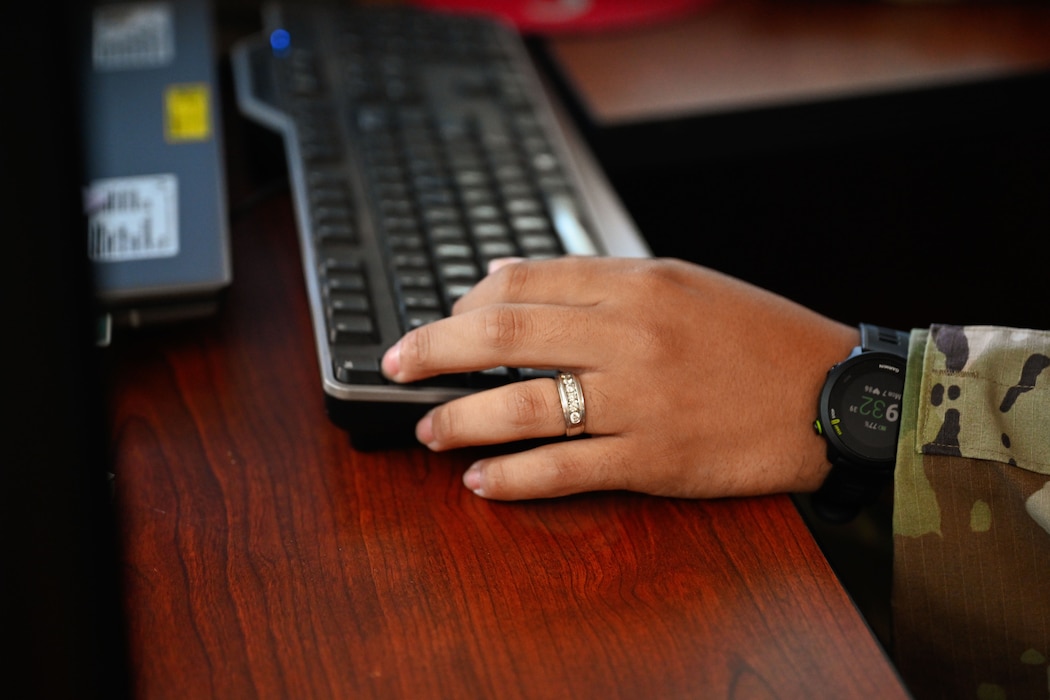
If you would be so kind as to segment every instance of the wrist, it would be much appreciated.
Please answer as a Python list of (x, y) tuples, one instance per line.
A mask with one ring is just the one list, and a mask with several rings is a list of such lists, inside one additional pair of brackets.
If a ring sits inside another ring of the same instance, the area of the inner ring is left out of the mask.
[(802, 405), (795, 429), (802, 440), (802, 458), (796, 492), (810, 493), (816, 491), (825, 481), (833, 465), (828, 457), (826, 439), (813, 430), (814, 408), (818, 403), (829, 369), (848, 355), (852, 349), (860, 344), (859, 328), (836, 323), (809, 347), (805, 383), (801, 388)]
[(823, 483), (813, 496), (812, 503), (819, 515), (832, 522), (846, 522), (856, 516), (860, 509), (874, 501), (891, 480), (895, 461), (908, 348), (908, 333), (861, 323), (859, 345), (853, 348), (845, 358), (831, 367), (821, 390), (813, 430), (826, 440), (827, 460), (831, 466)]

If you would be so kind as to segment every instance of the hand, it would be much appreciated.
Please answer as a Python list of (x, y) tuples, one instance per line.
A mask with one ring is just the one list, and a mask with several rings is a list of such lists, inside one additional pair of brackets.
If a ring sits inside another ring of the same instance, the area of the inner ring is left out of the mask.
[[(587, 438), (552, 442), (526, 451), (481, 459), (466, 471), (463, 482), (477, 494), (498, 500), (549, 497), (591, 490), (621, 489), (680, 497), (718, 497), (815, 490), (829, 471), (824, 442), (812, 429), (819, 393), (828, 369), (860, 341), (857, 330), (824, 317), (782, 297), (702, 267), (674, 260), (589, 258), (509, 263), (486, 277), (455, 305), (452, 316), (408, 332), (383, 358), (383, 372), (394, 381), (410, 382), (438, 374), (479, 370), (500, 366), (560, 369), (575, 373), (585, 394)], [(416, 426), (416, 437), (434, 451), (565, 434), (565, 423), (555, 381), (540, 377), (480, 392), (432, 409)]]

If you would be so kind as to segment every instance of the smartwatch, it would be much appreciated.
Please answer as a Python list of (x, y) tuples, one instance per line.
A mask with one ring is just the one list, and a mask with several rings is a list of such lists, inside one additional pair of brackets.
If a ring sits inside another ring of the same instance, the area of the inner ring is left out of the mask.
[(861, 344), (853, 349), (847, 358), (830, 369), (820, 395), (814, 430), (827, 440), (827, 458), (833, 465), (824, 483), (811, 497), (812, 508), (822, 519), (842, 524), (853, 519), (863, 507), (874, 502), (891, 480), (894, 469), (900, 423), (909, 337), (909, 333), (867, 324), (860, 324)]

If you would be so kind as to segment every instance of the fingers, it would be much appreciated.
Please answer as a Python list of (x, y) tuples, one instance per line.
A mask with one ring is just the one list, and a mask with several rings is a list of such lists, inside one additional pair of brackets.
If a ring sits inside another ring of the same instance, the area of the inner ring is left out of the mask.
[(605, 436), (549, 444), (523, 452), (479, 460), (466, 471), (463, 478), (464, 485), (479, 496), (496, 500), (514, 500), (556, 497), (587, 491), (629, 489), (632, 484), (631, 464), (627, 465), (621, 437)]
[[(623, 436), (604, 434), (607, 422), (614, 426), (609, 432), (619, 431), (614, 421), (604, 421), (599, 417), (607, 414), (605, 396), (601, 391), (585, 391), (588, 404), (587, 437), (579, 440), (556, 442), (521, 452), (481, 460), (468, 469), (463, 478), (464, 484), (479, 496), (500, 500), (547, 498), (586, 491), (630, 488), (633, 480)], [(417, 425), (417, 438), (433, 450), (442, 450), (471, 445), (485, 445), (543, 437), (557, 437), (565, 434), (566, 424), (555, 380), (544, 378), (514, 384), (461, 398), (435, 408)], [(583, 387), (585, 380), (577, 377)], [(587, 380), (597, 380), (593, 374)]]
[(490, 445), (534, 438), (553, 437), (564, 434), (565, 429), (555, 383), (551, 379), (542, 378), (512, 384), (465, 397), (437, 407), (428, 413), (417, 425), (416, 435), (418, 440), (433, 450), (439, 451), (470, 445)]
[(616, 335), (622, 327), (622, 316), (616, 314), (617, 298), (621, 307), (660, 297), (667, 282), (677, 280), (689, 271), (684, 264), (670, 261), (599, 258), (562, 258), (550, 260), (513, 262), (498, 268), (457, 302), (452, 316), (414, 330), (387, 352), (382, 364), (385, 375), (396, 381), (413, 381), (442, 373), (480, 370), (501, 366), (544, 368), (594, 366), (594, 356), (616, 343)]
[(526, 302), (540, 304), (559, 304), (579, 306), (589, 306), (597, 303), (607, 296), (610, 271), (619, 268), (630, 268), (636, 261), (604, 258), (565, 257), (539, 261), (502, 261), (468, 293), (455, 304), (454, 313), (461, 313), (490, 304)]
[[(527, 381), (521, 381), (463, 397), (434, 408), (417, 425), (416, 438), (432, 450), (442, 451), (466, 446), (500, 444), (536, 438), (565, 436), (566, 426), (556, 381), (550, 378), (540, 378)], [(615, 431), (620, 427), (616, 419), (610, 420), (604, 409), (605, 395), (592, 385), (600, 383), (596, 375), (576, 376), (584, 394), (587, 410), (586, 431), (596, 435)]]
[(572, 307), (519, 304), (496, 304), (428, 324), (408, 333), (383, 356), (382, 369), (388, 377), (399, 382), (410, 382), (439, 374), (482, 370), (501, 366), (543, 368), (577, 367), (582, 359), (590, 360), (605, 344), (594, 342), (594, 336), (601, 321), (600, 317)]

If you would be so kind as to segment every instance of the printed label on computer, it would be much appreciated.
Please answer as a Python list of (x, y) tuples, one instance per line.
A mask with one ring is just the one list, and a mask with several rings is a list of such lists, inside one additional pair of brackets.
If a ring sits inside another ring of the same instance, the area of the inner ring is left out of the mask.
[(144, 2), (140, 3), (121, 3), (100, 6), (94, 9), (92, 41), (92, 60), (95, 70), (121, 70), (160, 67), (173, 61), (175, 53), (174, 22), (172, 5), (166, 2)]
[(111, 262), (171, 257), (179, 253), (178, 209), (178, 180), (172, 173), (145, 176), (103, 179), (92, 182), (85, 193), (85, 209), (88, 216), (88, 254), (93, 261)]

